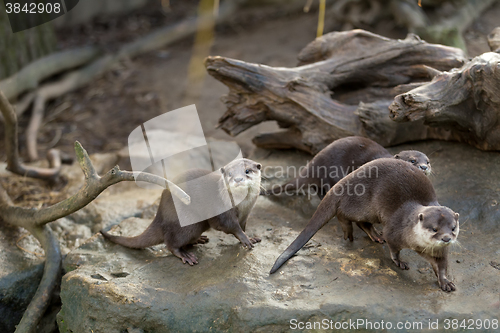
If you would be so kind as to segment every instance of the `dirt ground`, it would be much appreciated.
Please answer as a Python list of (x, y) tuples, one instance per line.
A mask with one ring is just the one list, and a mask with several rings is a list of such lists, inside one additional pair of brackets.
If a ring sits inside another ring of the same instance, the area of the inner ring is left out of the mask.
[[(38, 139), (40, 156), (44, 156), (47, 150), (54, 147), (74, 157), (73, 143), (77, 140), (91, 153), (115, 151), (127, 146), (127, 140), (131, 131), (142, 123), (160, 114), (191, 104), (196, 104), (206, 136), (238, 141), (246, 156), (254, 148), (251, 139), (257, 133), (276, 130), (278, 126), (273, 122), (260, 124), (234, 138), (215, 128), (219, 117), (225, 112), (225, 105), (219, 100), (227, 91), (226, 86), (206, 75), (200, 89), (188, 85), (187, 76), (193, 40), (188, 39), (167, 47), (121, 63), (87, 87), (61, 97), (49, 105)], [(317, 11), (313, 10), (307, 14), (300, 11), (291, 13), (274, 7), (265, 9), (247, 8), (239, 12), (228, 24), (218, 27), (210, 54), (224, 56), (266, 65), (289, 67), (296, 65), (296, 57), (300, 50), (315, 38), (317, 23)], [(108, 51), (116, 50), (119, 45), (137, 38), (153, 29), (173, 23), (195, 13), (197, 1), (171, 1), (175, 12), (163, 13), (160, 8), (150, 7), (125, 17), (100, 18), (89, 24), (58, 32), (59, 49), (89, 44), (98, 44)], [(486, 40), (487, 33), (500, 24), (500, 2), (493, 6), (465, 32), (469, 55), (473, 57), (489, 50)], [(405, 38), (407, 31), (388, 22), (379, 24), (372, 31), (393, 38)], [(29, 113), (20, 118), (20, 142), (21, 156), (26, 156), (24, 132), (29, 120)], [(337, 23), (327, 18), (325, 33), (340, 28)], [(3, 138), (1, 138), (0, 147), (3, 148)]]

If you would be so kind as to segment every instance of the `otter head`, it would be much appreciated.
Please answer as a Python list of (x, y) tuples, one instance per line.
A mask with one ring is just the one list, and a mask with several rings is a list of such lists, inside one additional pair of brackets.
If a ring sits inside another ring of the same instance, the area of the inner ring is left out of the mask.
[(459, 214), (444, 206), (430, 206), (424, 208), (419, 212), (417, 217), (418, 221), (414, 229), (416, 241), (423, 247), (431, 251), (434, 249), (440, 248), (447, 246), (456, 242), (459, 232)]
[(246, 197), (248, 193), (260, 193), (261, 171), (261, 164), (251, 160), (243, 158), (235, 160), (220, 169), (220, 170), (224, 177), (226, 182), (229, 186), (229, 187), (234, 199), (235, 195), (241, 199), (240, 202)]
[(394, 156), (395, 159), (399, 159), (403, 160), (412, 164), (424, 172), (425, 175), (428, 176), (431, 174), (431, 165), (428, 157), (423, 153), (418, 151), (412, 150), (402, 151)]

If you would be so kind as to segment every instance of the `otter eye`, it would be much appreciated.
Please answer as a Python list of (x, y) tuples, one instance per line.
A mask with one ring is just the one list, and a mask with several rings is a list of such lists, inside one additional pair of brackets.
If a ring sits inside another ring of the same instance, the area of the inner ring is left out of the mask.
[(246, 174), (249, 174), (250, 172), (249, 168), (248, 170), (247, 168), (245, 171)]
[(452, 231), (455, 231), (456, 229), (456, 227), (454, 227), (453, 226)]
[(436, 231), (437, 233), (438, 229), (434, 227), (432, 229), (435, 233)]
[(413, 164), (417, 162), (416, 161), (415, 159), (411, 159), (413, 160), (409, 160), (411, 161), (409, 162)]

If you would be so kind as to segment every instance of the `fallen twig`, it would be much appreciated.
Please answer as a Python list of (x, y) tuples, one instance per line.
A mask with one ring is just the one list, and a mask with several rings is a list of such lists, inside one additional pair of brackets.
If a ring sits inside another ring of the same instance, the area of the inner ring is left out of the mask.
[(100, 52), (98, 48), (93, 46), (88, 46), (82, 48), (74, 49), (56, 53), (50, 55), (39, 59), (33, 62), (25, 67), (17, 73), (6, 79), (0, 81), (0, 89), (9, 100), (11, 100), (26, 91), (31, 89), (35, 89), (42, 80), (60, 72), (85, 64), (97, 56)]
[(84, 86), (96, 77), (104, 73), (114, 62), (113, 56), (105, 56), (80, 69), (66, 75), (60, 80), (56, 82), (47, 84), (38, 89), (36, 94), (32, 116), (26, 132), (26, 141), (29, 160), (33, 161), (38, 159), (37, 146), (36, 140), (39, 128), (44, 116), (45, 106), (46, 102), (64, 94)]

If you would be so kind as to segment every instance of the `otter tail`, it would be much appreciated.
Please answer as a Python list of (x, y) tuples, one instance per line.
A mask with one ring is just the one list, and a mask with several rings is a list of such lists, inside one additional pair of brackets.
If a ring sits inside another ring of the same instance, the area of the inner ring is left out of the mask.
[(154, 222), (157, 220), (154, 220), (143, 233), (137, 236), (133, 237), (114, 236), (102, 230), (100, 232), (104, 237), (117, 244), (130, 248), (138, 249), (147, 247), (159, 244), (164, 242), (163, 233), (159, 224)]
[(278, 195), (284, 192), (297, 191), (300, 187), (304, 181), (304, 179), (299, 176), (291, 181), (283, 185), (275, 185), (270, 189), (268, 189), (265, 193), (265, 195)]
[(329, 220), (335, 216), (339, 202), (339, 197), (334, 194), (331, 190), (321, 202), (313, 216), (303, 231), (299, 235), (278, 258), (275, 263), (270, 272), (270, 275), (274, 273), (290, 258), (308, 242)]

